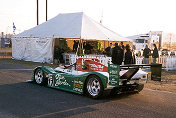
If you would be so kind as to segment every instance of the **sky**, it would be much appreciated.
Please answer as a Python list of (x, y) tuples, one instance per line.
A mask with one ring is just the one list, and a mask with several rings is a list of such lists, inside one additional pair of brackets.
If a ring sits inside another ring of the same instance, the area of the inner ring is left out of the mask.
[[(98, 22), (102, 19), (103, 25), (108, 28), (125, 37), (134, 35), (138, 34), (147, 33), (150, 31), (163, 31), (169, 33), (176, 33), (176, 0), (48, 0), (48, 20), (56, 16), (60, 13), (65, 13), (84, 12), (88, 16)], [(16, 27), (16, 34), (24, 31), (36, 26), (37, 25), (36, 16), (36, 0), (0, 0), (1, 4), (0, 11), (0, 32), (9, 33), (13, 33), (13, 21)], [(45, 4), (46, 0), (39, 0), (39, 24), (45, 22)]]

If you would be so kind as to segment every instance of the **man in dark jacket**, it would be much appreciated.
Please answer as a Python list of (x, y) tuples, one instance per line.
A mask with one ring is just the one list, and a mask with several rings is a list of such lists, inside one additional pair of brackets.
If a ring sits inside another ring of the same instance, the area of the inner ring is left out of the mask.
[(112, 63), (114, 64), (121, 65), (122, 63), (124, 54), (122, 49), (118, 46), (118, 43), (115, 43), (115, 47), (113, 48), (112, 55)]
[(133, 60), (132, 51), (131, 52), (130, 47), (127, 43), (126, 48), (125, 57), (124, 64), (133, 64)]
[(112, 55), (112, 51), (113, 47), (112, 49), (112, 43), (110, 43), (110, 46), (109, 46), (105, 49), (106, 53), (107, 56), (111, 56)]
[(147, 44), (143, 52), (144, 60), (143, 59), (143, 64), (149, 64), (149, 57), (151, 53), (151, 51), (148, 47), (148, 46)]
[(156, 63), (156, 59), (159, 57), (158, 50), (156, 44), (153, 44), (154, 48), (152, 56), (153, 58), (153, 63)]

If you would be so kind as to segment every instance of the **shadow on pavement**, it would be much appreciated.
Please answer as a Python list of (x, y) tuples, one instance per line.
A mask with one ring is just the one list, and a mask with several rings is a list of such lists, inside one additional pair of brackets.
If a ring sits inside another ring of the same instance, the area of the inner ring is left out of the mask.
[(125, 94), (119, 95), (112, 97), (108, 96), (104, 98), (98, 100), (94, 100), (83, 95), (76, 94), (59, 90), (55, 89), (52, 89), (44, 86), (40, 86), (32, 83), (26, 82), (21, 82), (23, 83), (8, 84), (4, 85), (0, 85), (0, 115), (14, 117), (26, 117), (24, 118), (31, 117), (49, 117), (58, 117), (66, 117), (78, 114), (95, 111), (96, 109), (92, 107), (93, 105), (107, 102), (113, 99), (117, 99), (116, 100), (128, 97), (131, 94)]

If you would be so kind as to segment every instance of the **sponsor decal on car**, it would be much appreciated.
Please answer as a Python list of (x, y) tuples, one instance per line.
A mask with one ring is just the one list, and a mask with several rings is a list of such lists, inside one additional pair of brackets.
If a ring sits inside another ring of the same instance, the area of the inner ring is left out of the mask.
[(55, 76), (56, 80), (55, 86), (63, 85), (68, 86), (70, 86), (68, 82), (66, 81), (65, 77), (60, 75), (61, 74), (58, 74)]
[(59, 74), (58, 73), (55, 77), (55, 82), (54, 84), (54, 80), (50, 78), (48, 80), (48, 85), (51, 86), (55, 86), (56, 87), (61, 85), (70, 86), (68, 82), (66, 81), (65, 77)]
[(83, 82), (82, 81), (74, 80), (73, 87), (73, 89), (74, 91), (83, 92)]

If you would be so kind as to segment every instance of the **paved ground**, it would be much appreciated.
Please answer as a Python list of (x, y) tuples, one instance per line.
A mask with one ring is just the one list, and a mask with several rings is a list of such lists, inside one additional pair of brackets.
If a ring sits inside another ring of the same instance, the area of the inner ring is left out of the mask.
[(94, 100), (81, 95), (71, 93), (42, 86), (27, 82), (25, 81), (31, 79), (32, 70), (35, 66), (41, 64), (35, 63), (23, 62), (10, 60), (0, 59), (0, 118), (53, 118), (67, 117), (76, 118), (84, 117), (97, 118), (118, 118), (116, 117), (123, 118), (161, 118), (176, 118), (176, 93), (160, 91), (153, 90), (146, 88), (139, 94), (124, 94), (113, 96), (108, 96), (105, 98), (98, 100)]

